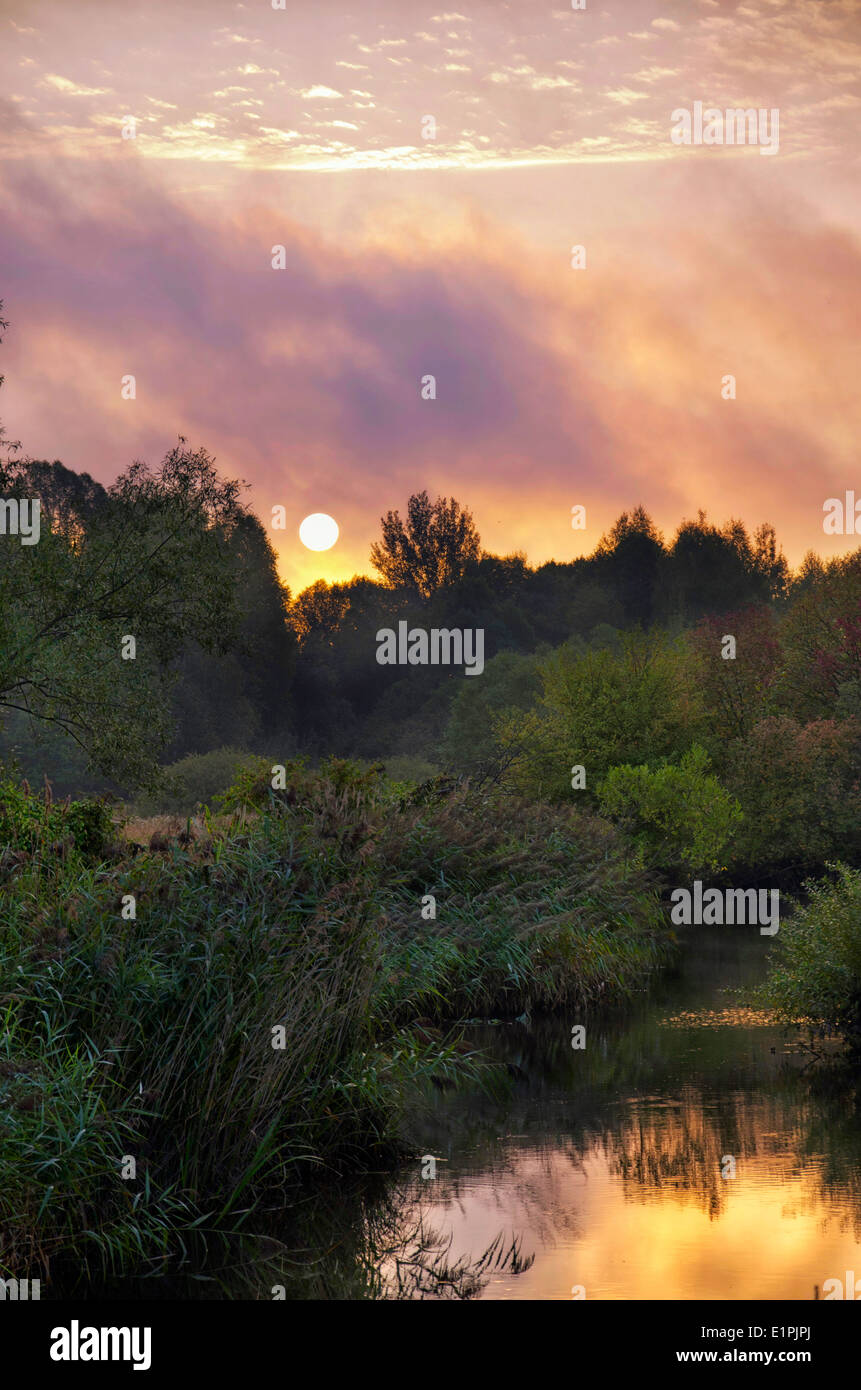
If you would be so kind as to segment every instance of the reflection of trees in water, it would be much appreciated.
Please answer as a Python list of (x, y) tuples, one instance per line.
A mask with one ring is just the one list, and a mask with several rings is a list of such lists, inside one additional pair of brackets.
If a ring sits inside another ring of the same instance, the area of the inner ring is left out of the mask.
[(693, 1087), (685, 1087), (673, 1109), (641, 1107), (604, 1136), (604, 1151), (624, 1182), (626, 1194), (635, 1197), (644, 1189), (685, 1197), (690, 1193), (713, 1219), (724, 1211), (732, 1183), (721, 1176), (721, 1159), (728, 1154), (736, 1159), (738, 1180), (743, 1180), (754, 1171), (774, 1185), (793, 1182), (793, 1208), (809, 1213), (824, 1208), (861, 1239), (861, 1098), (859, 1078), (841, 1065), (819, 1072), (804, 1073), (787, 1069), (779, 1075), (772, 1093), (738, 1093), (718, 1101)]
[(786, 1180), (798, 1174), (799, 1166), (790, 1135), (785, 1135), (782, 1153), (769, 1144), (769, 1136), (785, 1133), (787, 1112), (784, 1100), (764, 1095), (735, 1094), (717, 1102), (705, 1098), (702, 1091), (690, 1085), (683, 1087), (678, 1102), (653, 1105), (643, 1101), (602, 1137), (603, 1148), (612, 1168), (622, 1178), (625, 1195), (636, 1198), (644, 1190), (685, 1201), (692, 1200), (714, 1220), (725, 1210), (733, 1179), (722, 1177), (722, 1161), (729, 1156), (735, 1161), (737, 1180), (745, 1180), (747, 1167), (767, 1156), (774, 1181)]
[[(459, 1166), (467, 1185), (481, 1172), (483, 1192), (515, 1186), (532, 1232), (547, 1238), (577, 1224), (577, 1197), (559, 1176), (558, 1158), (565, 1153), (581, 1174), (588, 1155), (600, 1152), (632, 1201), (656, 1197), (694, 1203), (714, 1220), (725, 1211), (733, 1180), (722, 1176), (722, 1158), (734, 1157), (738, 1182), (753, 1177), (776, 1185), (794, 1183), (793, 1201), (804, 1209), (839, 1202), (857, 1230), (861, 1225), (861, 1111), (857, 1081), (844, 1069), (833, 1069), (829, 1079), (784, 1050), (785, 1039), (777, 1027), (757, 1026), (752, 1016), (722, 1006), (705, 1015), (705, 1024), (680, 1025), (677, 1011), (636, 1010), (620, 1030), (591, 1027), (586, 1052), (572, 1053), (565, 1020), (539, 1020), (531, 1027), (493, 1030), (494, 1053), (527, 1074), (528, 1082), (516, 1082), (506, 1105), (478, 1096), (450, 1097), (425, 1135), (429, 1148), (440, 1141), (440, 1120), (448, 1131), (448, 1157), (469, 1151), (468, 1167)], [(731, 1014), (747, 1021), (749, 1026), (713, 1026)], [(461, 1184), (455, 1180), (449, 1190), (457, 1198)]]
[(523, 1257), (519, 1236), (508, 1237), (502, 1228), (481, 1256), (452, 1257), (453, 1235), (440, 1233), (430, 1222), (412, 1182), (390, 1184), (379, 1180), (311, 1190), (286, 1212), (271, 1215), (272, 1236), (258, 1237), (192, 1232), (186, 1242), (185, 1257), (159, 1263), (135, 1277), (89, 1282), (79, 1270), (56, 1268), (49, 1288), (52, 1297), (147, 1299), (195, 1301), (222, 1300), (466, 1300), (477, 1297), (493, 1274), (518, 1275), (531, 1267), (535, 1256)]
[(815, 1206), (817, 1201), (842, 1203), (841, 1226), (851, 1229), (856, 1240), (861, 1240), (861, 1079), (855, 1067), (842, 1061), (833, 1066), (812, 1070), (807, 1077), (810, 1096), (814, 1099), (800, 1144), (802, 1155), (821, 1157), (821, 1164), (816, 1166), (811, 1177), (813, 1188), (810, 1205)]
[[(588, 1157), (600, 1152), (631, 1202), (655, 1200), (694, 1204), (717, 1220), (731, 1195), (731, 1181), (721, 1177), (721, 1159), (729, 1153), (736, 1159), (738, 1178), (785, 1185), (793, 1211), (818, 1212), (861, 1235), (861, 1079), (842, 1069), (801, 1071), (770, 1051), (755, 1034), (716, 1039), (716, 1029), (698, 1057), (708, 1080), (679, 1079), (676, 1054), (661, 1053), (662, 1067), (649, 1088), (624, 1090), (601, 1075), (607, 1057), (596, 1049), (590, 1085), (571, 1086), (571, 1071), (577, 1064), (560, 1051), (556, 1077), (516, 1083), (506, 1103), (478, 1093), (448, 1096), (417, 1152), (446, 1153), (451, 1162), (433, 1184), (417, 1181), (415, 1164), (398, 1178), (310, 1191), (306, 1199), (270, 1224), (278, 1239), (248, 1247), (241, 1261), (225, 1259), (223, 1271), (208, 1269), (214, 1283), (173, 1296), (271, 1299), (274, 1285), (284, 1284), (287, 1299), (468, 1299), (476, 1297), (494, 1272), (520, 1273), (533, 1263), (510, 1236), (512, 1186), (518, 1195), (517, 1229), (529, 1230), (529, 1240), (549, 1245), (564, 1234), (582, 1234), (581, 1188), (588, 1182)], [(452, 1256), (454, 1236), (445, 1212), (473, 1195), (480, 1174), (481, 1200), (491, 1212), (497, 1204), (499, 1234), (480, 1257)], [(510, 1038), (526, 1066), (536, 1066), (542, 1051), (540, 1038)], [(746, 1075), (731, 1046), (753, 1059)], [(439, 1145), (442, 1117), (451, 1137)], [(713, 1070), (715, 1046), (724, 1062)]]
[[(482, 1166), (481, 1201), (486, 1208), (497, 1207), (501, 1225), (511, 1221), (510, 1204), (511, 1183), (516, 1185), (518, 1215), (516, 1224), (528, 1229), (531, 1239), (549, 1247), (562, 1237), (576, 1238), (583, 1234), (583, 1220), (579, 1205), (580, 1190), (589, 1180), (580, 1151), (557, 1136), (555, 1142), (548, 1136), (548, 1142), (539, 1149), (531, 1142), (524, 1151), (509, 1144), (491, 1165)], [(474, 1174), (447, 1175), (436, 1187), (434, 1194), (437, 1220), (450, 1205), (464, 1210), (462, 1203), (475, 1192)], [(572, 1169), (576, 1174), (573, 1187), (570, 1175)], [(560, 1154), (569, 1166), (559, 1164)]]

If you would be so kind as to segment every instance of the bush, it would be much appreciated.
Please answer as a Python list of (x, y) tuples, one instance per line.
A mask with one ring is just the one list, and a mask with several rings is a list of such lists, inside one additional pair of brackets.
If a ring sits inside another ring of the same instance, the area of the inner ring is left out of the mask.
[(255, 758), (242, 768), (233, 782), (216, 800), (221, 810), (229, 815), (242, 810), (287, 809), (295, 807), (315, 809), (330, 802), (332, 796), (346, 795), (353, 808), (369, 799), (394, 798), (395, 794), (385, 779), (383, 763), (364, 765), (354, 760), (329, 757), (316, 769), (308, 768), (304, 758), (289, 760), (282, 764), (284, 786), (273, 786), (275, 764), (266, 758)]
[(189, 755), (163, 768), (163, 785), (157, 793), (137, 800), (136, 809), (144, 816), (162, 813), (191, 812), (198, 804), (210, 804), (217, 795), (226, 791), (236, 779), (242, 769), (256, 765), (260, 759), (246, 750), (228, 747), (223, 747), (204, 754)]
[(855, 1053), (861, 1052), (861, 871), (844, 866), (836, 866), (837, 880), (806, 884), (810, 900), (781, 925), (778, 951), (762, 993), (763, 1001), (775, 1010), (782, 1022), (799, 1026), (806, 1025), (811, 1033), (835, 1030)]
[(395, 782), (403, 784), (418, 784), (436, 776), (439, 772), (438, 766), (418, 756), (403, 755), (384, 758), (385, 773)]
[(32, 852), (39, 851), (46, 855), (66, 854), (71, 849), (83, 857), (97, 859), (103, 856), (115, 838), (113, 822), (109, 806), (102, 800), (54, 801), (47, 783), (42, 797), (32, 795), (26, 783), (17, 784), (7, 777), (0, 779), (0, 845)]
[(613, 768), (598, 788), (599, 803), (603, 813), (629, 830), (640, 847), (647, 863), (665, 870), (682, 869), (696, 871), (717, 870), (735, 828), (742, 818), (738, 804), (709, 771), (709, 760), (704, 750), (695, 746), (682, 757), (678, 765), (668, 764), (653, 770), (645, 766), (633, 767), (626, 765)]

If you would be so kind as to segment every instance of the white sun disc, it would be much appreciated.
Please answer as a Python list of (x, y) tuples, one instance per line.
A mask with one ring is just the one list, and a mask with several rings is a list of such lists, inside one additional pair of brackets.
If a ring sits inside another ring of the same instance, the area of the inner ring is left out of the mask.
[(337, 540), (339, 535), (339, 528), (335, 520), (326, 513), (315, 513), (306, 517), (301, 523), (299, 529), (299, 536), (306, 548), (315, 551), (322, 551), (331, 548)]

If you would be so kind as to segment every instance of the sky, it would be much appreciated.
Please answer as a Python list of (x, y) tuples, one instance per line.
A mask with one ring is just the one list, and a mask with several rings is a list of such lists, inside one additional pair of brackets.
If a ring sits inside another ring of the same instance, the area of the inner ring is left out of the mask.
[[(791, 561), (854, 549), (858, 537), (823, 534), (823, 502), (860, 488), (861, 293), (861, 0), (587, 0), (580, 10), (556, 0), (487, 0), (435, 10), (432, 3), (244, 0), (146, 0), (0, 0), (0, 293), (11, 325), (0, 354), (2, 421), (31, 457), (57, 459), (108, 484), (137, 457), (155, 465), (181, 434), (250, 486), (245, 498), (265, 523), (290, 589), (367, 572), (381, 514), (420, 490), (455, 497), (472, 510), (485, 547), (499, 554), (523, 550), (532, 564), (589, 553), (618, 514), (642, 502), (669, 539), (685, 516), (773, 523)], [(778, 147), (675, 143), (673, 111), (709, 108), (778, 112)], [(339, 543), (321, 554), (303, 548), (297, 526), (309, 512), (328, 512), (340, 525)], [(571, 507), (586, 507), (586, 529), (571, 529)], [(287, 529), (270, 529), (273, 507), (285, 507)], [(124, 399), (122, 382), (134, 375), (135, 399)], [(435, 399), (422, 398), (426, 377), (435, 378)]]

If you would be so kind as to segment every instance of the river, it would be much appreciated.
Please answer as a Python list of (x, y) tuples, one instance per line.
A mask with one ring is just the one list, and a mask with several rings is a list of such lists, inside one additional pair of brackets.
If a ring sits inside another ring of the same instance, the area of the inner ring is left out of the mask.
[[(586, 1024), (585, 1049), (572, 1049), (571, 1028), (585, 1020), (574, 1016), (474, 1028), (470, 1036), (523, 1073), (503, 1101), (462, 1094), (440, 1097), (421, 1127), (422, 1150), (437, 1159), (435, 1178), (422, 1178), (418, 1161), (396, 1195), (405, 1229), (418, 1217), (448, 1245), (447, 1264), (478, 1259), (498, 1237), (499, 1244), (480, 1274), (473, 1296), (488, 1299), (824, 1299), (826, 1281), (856, 1270), (861, 1297), (861, 1123), (857, 1082), (835, 1067), (814, 1066), (767, 1016), (743, 1004), (744, 995), (762, 976), (771, 941), (748, 928), (691, 928), (684, 938), (680, 972), (663, 981), (622, 1016)], [(383, 1259), (381, 1296), (419, 1296), (424, 1286), (393, 1279), (395, 1260)], [(517, 1239), (515, 1269), (493, 1262)]]

